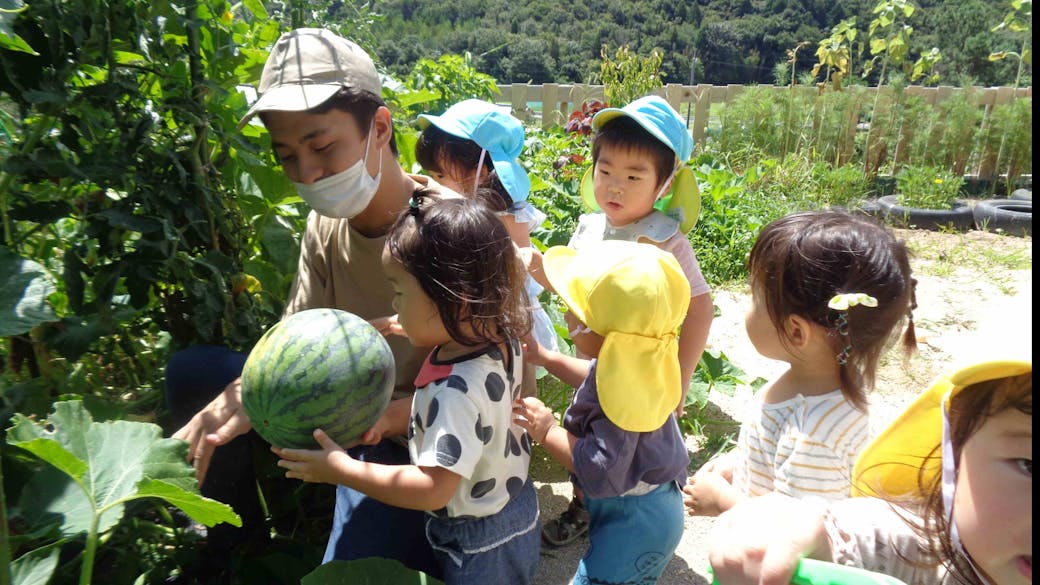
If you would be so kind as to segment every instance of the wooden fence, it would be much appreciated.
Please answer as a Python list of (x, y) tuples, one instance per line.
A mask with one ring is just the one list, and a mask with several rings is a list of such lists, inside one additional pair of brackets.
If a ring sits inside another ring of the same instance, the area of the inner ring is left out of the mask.
[[(545, 129), (565, 124), (571, 112), (579, 108), (585, 100), (593, 98), (604, 100), (603, 85), (569, 84), (507, 84), (498, 86), (501, 91), (498, 103), (511, 105), (514, 115), (527, 122), (540, 123)], [(698, 151), (704, 144), (709, 132), (709, 123), (718, 122), (712, 111), (713, 105), (731, 103), (750, 86), (738, 85), (717, 86), (705, 84), (691, 85), (669, 84), (653, 92), (663, 97), (678, 111), (687, 117)], [(982, 123), (983, 128), (996, 106), (1009, 103), (1014, 99), (1032, 97), (1032, 86), (1023, 88), (1001, 87), (970, 87), (971, 95), (977, 105), (983, 112)], [(949, 86), (930, 87), (910, 86), (905, 89), (906, 96), (920, 96), (928, 104), (935, 106), (966, 89)], [(997, 153), (983, 153), (976, 156), (973, 167), (960, 169), (964, 174), (991, 180), (996, 173)], [(876, 150), (888, 147), (873, 140), (864, 156), (880, 165), (881, 159), (890, 155), (894, 170), (898, 169), (901, 163), (899, 148), (893, 153), (880, 153)], [(845, 120), (849, 150), (857, 130), (863, 131), (865, 125), (858, 111), (850, 111)], [(908, 143), (916, 129), (912, 123), (900, 130), (899, 145)], [(878, 89), (874, 87), (858, 88), (866, 101), (873, 101)], [(789, 86), (754, 86), (776, 92), (793, 91)], [(810, 86), (795, 86), (793, 90), (815, 95), (818, 88)], [(528, 106), (532, 103), (541, 103), (540, 115)], [(894, 90), (887, 86), (881, 88), (882, 95), (891, 95)]]

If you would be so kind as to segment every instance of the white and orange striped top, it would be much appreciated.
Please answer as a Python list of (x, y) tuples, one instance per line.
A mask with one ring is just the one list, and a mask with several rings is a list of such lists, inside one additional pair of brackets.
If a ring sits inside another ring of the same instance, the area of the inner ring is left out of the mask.
[(779, 403), (765, 404), (759, 399), (750, 403), (739, 433), (733, 483), (747, 496), (758, 496), (774, 491), (798, 498), (816, 497), (833, 500), (849, 497), (853, 464), (869, 438), (868, 417), (866, 413), (855, 408), (844, 397), (839, 389), (826, 394), (806, 397), (801, 395)]

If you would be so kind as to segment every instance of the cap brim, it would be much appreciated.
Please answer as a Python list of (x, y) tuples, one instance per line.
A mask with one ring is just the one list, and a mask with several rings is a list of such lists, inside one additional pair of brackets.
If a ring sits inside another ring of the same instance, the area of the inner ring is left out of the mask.
[[(684, 164), (675, 175), (669, 192), (654, 204), (654, 208), (678, 220), (681, 232), (685, 234), (689, 233), (696, 224), (700, 209), (700, 195), (696, 178), (692, 170)], [(591, 211), (596, 212), (601, 210), (596, 201), (593, 182), (594, 166), (590, 166), (583, 175), (580, 186), (580, 194), (585, 207)]]
[(949, 375), (938, 378), (862, 451), (853, 468), (852, 496), (899, 497), (909, 495), (919, 496), (922, 486), (929, 486), (941, 472), (942, 466), (940, 445), (942, 434), (943, 399), (949, 393), (951, 399), (967, 386), (989, 380), (1032, 372), (1031, 361), (1011, 360), (998, 360), (979, 363), (962, 368)]
[[(593, 117), (591, 124), (593, 129), (597, 130), (609, 121), (621, 116), (626, 116), (631, 118), (655, 138), (670, 149), (672, 149), (672, 140), (667, 136), (655, 125), (649, 124), (638, 116), (636, 116), (619, 108), (606, 108), (596, 113)], [(680, 157), (681, 153), (676, 152), (676, 158)]]
[(513, 203), (519, 203), (527, 200), (531, 187), (531, 181), (525, 169), (514, 159), (507, 157), (501, 153), (491, 153), (491, 157), (496, 172), (500, 181), (506, 189)]
[(587, 323), (588, 316), (585, 309), (585, 303), (578, 300), (587, 298), (586, 291), (581, 290), (576, 279), (567, 277), (572, 273), (571, 266), (576, 259), (577, 251), (567, 246), (554, 246), (547, 249), (543, 255), (543, 270), (553, 289), (561, 298), (569, 311), (583, 323)]
[(309, 110), (321, 105), (333, 96), (344, 86), (340, 84), (310, 84), (306, 85), (285, 85), (273, 88), (263, 94), (253, 105), (241, 119), (237, 126), (238, 131), (242, 129), (253, 116), (266, 111), (286, 111), (295, 112)]

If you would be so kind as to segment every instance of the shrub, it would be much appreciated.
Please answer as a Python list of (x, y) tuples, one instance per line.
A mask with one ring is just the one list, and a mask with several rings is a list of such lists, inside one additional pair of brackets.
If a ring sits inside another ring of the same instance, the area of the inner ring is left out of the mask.
[(964, 181), (962, 177), (956, 175), (944, 169), (928, 166), (906, 166), (895, 175), (900, 204), (908, 207), (928, 209), (947, 209), (951, 208), (959, 194)]

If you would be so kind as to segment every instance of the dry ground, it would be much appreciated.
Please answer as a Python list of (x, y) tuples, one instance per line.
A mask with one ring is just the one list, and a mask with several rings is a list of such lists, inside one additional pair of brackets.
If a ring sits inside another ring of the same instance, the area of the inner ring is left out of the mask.
[[(1032, 238), (1019, 238), (978, 231), (956, 234), (925, 231), (895, 230), (909, 244), (914, 254), (912, 263), (917, 280), (918, 309), (914, 312), (919, 341), (918, 352), (905, 366), (896, 352), (890, 352), (883, 360), (871, 402), (871, 427), (876, 433), (936, 376), (956, 364), (990, 355), (1032, 356)], [(760, 357), (747, 340), (742, 320), (750, 301), (746, 289), (715, 291), (715, 302), (722, 314), (713, 322), (708, 346), (724, 351), (732, 362), (747, 372), (749, 381), (758, 375), (769, 379), (781, 371), (784, 364)], [(709, 583), (707, 553), (712, 518), (687, 518), (683, 538), (660, 583), (704, 585)], [(531, 469), (540, 498), (543, 520), (557, 516), (566, 506), (572, 492), (563, 469), (538, 448)], [(541, 563), (533, 585), (566, 585), (589, 541), (584, 537), (561, 549), (543, 546)], [(717, 418), (732, 418), (749, 395), (749, 390), (732, 397), (712, 393), (709, 407)], [(693, 460), (704, 458), (697, 437), (687, 440)]]

